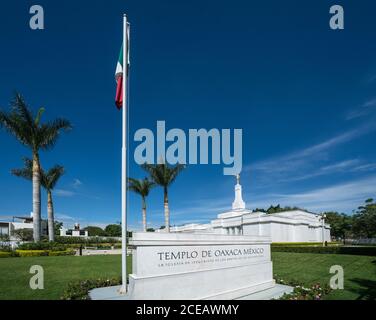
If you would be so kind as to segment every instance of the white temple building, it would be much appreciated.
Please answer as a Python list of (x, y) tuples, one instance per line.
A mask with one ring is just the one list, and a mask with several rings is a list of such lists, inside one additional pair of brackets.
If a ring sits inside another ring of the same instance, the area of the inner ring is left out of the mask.
[(189, 224), (170, 228), (172, 232), (216, 233), (214, 234), (269, 236), (273, 242), (322, 242), (331, 240), (330, 231), (330, 225), (326, 224), (321, 215), (301, 210), (296, 210), (270, 214), (262, 212), (256, 212), (246, 209), (246, 205), (242, 198), (242, 188), (240, 184), (240, 178), (238, 174), (235, 189), (235, 199), (232, 205), (232, 210), (219, 214), (216, 219), (207, 224)]

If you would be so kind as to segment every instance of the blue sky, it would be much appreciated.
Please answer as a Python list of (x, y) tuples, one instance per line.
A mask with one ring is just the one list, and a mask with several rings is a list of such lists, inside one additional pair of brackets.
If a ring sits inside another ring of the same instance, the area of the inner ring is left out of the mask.
[[(29, 11), (32, 1), (3, 1), (0, 23), (0, 108), (7, 109), (14, 90), (20, 91), (34, 110), (43, 105), (46, 109), (45, 120), (64, 116), (73, 122), (74, 129), (61, 137), (53, 151), (41, 153), (42, 164), (46, 168), (56, 163), (65, 165), (67, 172), (57, 187), (55, 194), (56, 217), (70, 227), (75, 222), (100, 226), (120, 221), (121, 114), (114, 106), (115, 83), (114, 72), (122, 38), (122, 14), (126, 11), (131, 22), (130, 137), (130, 176), (142, 178), (146, 174), (133, 162), (133, 133), (140, 128), (149, 128), (155, 131), (157, 120), (165, 120), (167, 128), (219, 128), (243, 128), (243, 196), (249, 208), (266, 207), (271, 204), (296, 205), (313, 211), (334, 210), (350, 213), (368, 197), (376, 197), (376, 64), (375, 19), (376, 5), (374, 1), (296, 1), (135, 1), (38, 1), (45, 9), (45, 31), (29, 30)], [(234, 178), (222, 175), (223, 165), (191, 165), (178, 178), (170, 190), (171, 224), (208, 221), (232, 205)], [(2, 130), (0, 134), (0, 216), (24, 215), (31, 211), (31, 184), (10, 175), (11, 168), (20, 166), (22, 156), (30, 156), (30, 152)], [(163, 190), (154, 189), (148, 200), (148, 217), (150, 226), (158, 227), (163, 224)], [(329, 30), (329, 6), (342, 3), (345, 10), (345, 31)], [(140, 198), (134, 195), (129, 195), (129, 226), (135, 230), (141, 227)]]

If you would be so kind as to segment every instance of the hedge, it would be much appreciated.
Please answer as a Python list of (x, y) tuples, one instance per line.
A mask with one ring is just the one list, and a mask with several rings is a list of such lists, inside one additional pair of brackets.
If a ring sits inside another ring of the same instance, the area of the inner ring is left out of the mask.
[[(275, 242), (271, 244), (273, 245), (271, 246), (322, 246), (322, 242)], [(338, 245), (340, 244), (337, 242), (327, 242), (328, 247), (329, 246)]]
[(272, 252), (282, 252), (305, 253), (312, 253), (335, 254), (340, 254), (357, 255), (372, 256), (376, 256), (376, 247), (367, 247), (345, 246), (331, 246), (325, 247), (303, 246), (271, 246)]
[(16, 250), (16, 254), (21, 257), (27, 257), (46, 256), (59, 256), (74, 255), (75, 253), (75, 251), (71, 249), (67, 249), (67, 250), (56, 251), (50, 250)]
[(38, 242), (33, 242), (20, 244), (17, 249), (22, 250), (46, 250), (59, 251), (63, 251), (67, 249), (67, 245), (61, 244), (56, 242), (40, 241)]
[(66, 249), (68, 250), (60, 251), (51, 251), (49, 252), (49, 256), (60, 256), (75, 255), (75, 250), (71, 249)]
[(44, 256), (48, 256), (48, 250), (16, 250), (16, 253), (21, 257), (27, 257)]
[(5, 258), (14, 256), (12, 254), (12, 253), (13, 252), (0, 252), (0, 258)]
[(81, 246), (86, 247), (95, 247), (98, 249), (111, 249), (113, 246), (114, 248), (115, 249), (121, 249), (121, 243), (103, 243), (95, 244), (97, 243), (89, 244), (82, 244), (84, 243), (79, 244), (75, 243), (77, 244), (67, 244), (66, 246), (69, 248), (79, 249)]
[(55, 238), (55, 242), (61, 244), (89, 244), (110, 243), (119, 243), (122, 241), (118, 239), (117, 238), (103, 237), (91, 237), (87, 238), (81, 237), (61, 236), (56, 236)]

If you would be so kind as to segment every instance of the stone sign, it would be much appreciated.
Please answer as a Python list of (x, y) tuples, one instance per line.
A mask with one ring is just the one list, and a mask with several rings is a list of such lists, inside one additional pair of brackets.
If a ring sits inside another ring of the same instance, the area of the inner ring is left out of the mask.
[(131, 244), (136, 248), (133, 254), (133, 272), (129, 277), (129, 299), (232, 299), (273, 287), (275, 283), (272, 277), (272, 264), (270, 256), (270, 239), (263, 237), (235, 236), (212, 234), (156, 233), (134, 233)]

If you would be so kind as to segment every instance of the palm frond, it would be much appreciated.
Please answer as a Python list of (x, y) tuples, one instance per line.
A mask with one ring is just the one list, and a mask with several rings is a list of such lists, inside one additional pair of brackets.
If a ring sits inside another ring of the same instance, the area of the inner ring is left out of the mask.
[(35, 129), (34, 127), (35, 127), (33, 119), (33, 115), (31, 111), (28, 107), (24, 99), (21, 94), (16, 92), (14, 97), (12, 101), (11, 100), (11, 105), (13, 112), (19, 115), (29, 127)]
[(36, 144), (41, 148), (47, 150), (53, 147), (57, 141), (59, 137), (61, 130), (65, 130), (66, 131), (71, 129), (72, 127), (69, 121), (64, 119), (57, 119), (52, 122), (47, 123), (42, 125), (39, 127), (38, 132), (36, 136)]
[(56, 185), (58, 181), (65, 172), (64, 166), (56, 165), (50, 169), (46, 172), (43, 172), (42, 176), (42, 180), (44, 180), (45, 188), (48, 190), (53, 190)]
[(35, 126), (37, 126), (38, 128), (41, 118), (42, 114), (45, 112), (45, 108), (41, 107), (38, 111), (37, 115), (34, 122)]
[(33, 166), (32, 160), (28, 158), (24, 157), (23, 159), (24, 163), (24, 168), (18, 169), (12, 169), (11, 172), (14, 175), (28, 180), (32, 180), (33, 172), (32, 168)]
[(17, 138), (22, 144), (27, 146), (32, 147), (33, 143), (32, 136), (33, 138), (33, 132), (32, 130), (21, 116), (14, 112), (6, 113), (0, 110), (0, 127), (4, 127), (7, 131)]
[(164, 187), (168, 187), (171, 183), (173, 183), (176, 178), (181, 171), (185, 168), (185, 165), (179, 164), (178, 164), (174, 166), (169, 166), (169, 165), (165, 163), (159, 164), (147, 164), (147, 163), (142, 165), (142, 168), (149, 173), (151, 178), (155, 183)]
[(132, 178), (128, 178), (128, 190), (132, 191), (142, 196), (143, 198), (148, 196), (150, 192), (150, 191), (155, 185), (155, 183), (147, 178), (146, 178), (142, 180)]

